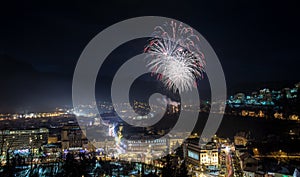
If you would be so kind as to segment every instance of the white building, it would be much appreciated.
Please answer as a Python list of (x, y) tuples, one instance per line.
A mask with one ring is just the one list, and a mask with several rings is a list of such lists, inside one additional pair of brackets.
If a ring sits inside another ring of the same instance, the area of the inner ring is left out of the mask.
[(211, 170), (214, 170), (218, 168), (219, 161), (218, 154), (218, 150), (215, 144), (216, 143), (209, 143), (206, 145), (201, 147), (197, 144), (188, 142), (186, 143), (184, 143), (184, 159), (185, 157), (187, 163), (199, 167), (204, 167)]

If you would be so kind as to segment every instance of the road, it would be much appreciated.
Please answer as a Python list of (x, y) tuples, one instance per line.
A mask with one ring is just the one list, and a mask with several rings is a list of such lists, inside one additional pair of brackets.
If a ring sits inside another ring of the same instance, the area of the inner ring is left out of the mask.
[(285, 158), (296, 159), (300, 159), (300, 155), (256, 155), (253, 157), (258, 158)]
[(227, 174), (226, 176), (229, 177), (233, 176), (233, 172), (232, 161), (230, 153), (226, 153), (226, 160)]

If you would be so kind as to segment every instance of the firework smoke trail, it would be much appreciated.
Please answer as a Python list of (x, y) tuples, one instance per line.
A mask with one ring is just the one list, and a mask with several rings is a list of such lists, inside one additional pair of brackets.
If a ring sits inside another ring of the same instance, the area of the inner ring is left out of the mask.
[(144, 51), (150, 59), (147, 66), (152, 73), (161, 73), (157, 75), (157, 79), (163, 82), (166, 87), (174, 92), (178, 89), (179, 93), (193, 89), (191, 88), (196, 85), (196, 80), (203, 77), (204, 67), (205, 66), (204, 55), (200, 51), (198, 43), (199, 43), (199, 37), (193, 34), (193, 30), (189, 27), (184, 26), (182, 23), (178, 24), (173, 21), (169, 22), (171, 23), (166, 23), (162, 26), (157, 26), (153, 34), (152, 35), (153, 37), (145, 48)]

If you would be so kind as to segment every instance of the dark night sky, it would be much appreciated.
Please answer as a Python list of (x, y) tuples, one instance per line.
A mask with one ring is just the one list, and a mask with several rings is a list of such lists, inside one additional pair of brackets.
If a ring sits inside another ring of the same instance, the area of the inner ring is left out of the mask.
[(12, 2), (8, 4), (1, 2), (0, 9), (0, 77), (1, 81), (0, 94), (0, 111), (44, 110), (51, 107), (66, 104), (71, 104), (71, 83), (73, 71), (80, 54), (87, 43), (103, 29), (115, 23), (128, 18), (148, 15), (169, 17), (185, 22), (201, 33), (210, 43), (215, 50), (223, 66), (229, 90), (233, 90), (241, 86), (247, 87), (256, 83), (295, 81), (300, 81), (299, 67), (300, 61), (298, 55), (300, 47), (299, 41), (300, 37), (299, 32), (300, 11), (295, 1), (282, 1), (278, 2), (272, 1), (257, 2), (244, 0), (228, 1), (209, 1), (205, 2), (197, 1), (151, 1), (131, 0), (127, 2), (111, 0), (107, 4), (102, 1), (92, 1), (75, 0), (71, 1), (51, 1), (47, 3), (39, 1), (35, 2), (27, 1)]

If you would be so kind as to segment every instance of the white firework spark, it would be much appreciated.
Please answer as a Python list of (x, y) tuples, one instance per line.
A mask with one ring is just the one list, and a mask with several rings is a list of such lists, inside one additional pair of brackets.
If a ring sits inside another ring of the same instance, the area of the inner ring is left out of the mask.
[(158, 73), (157, 78), (162, 81), (167, 88), (174, 91), (178, 90), (180, 92), (191, 90), (196, 84), (196, 80), (201, 77), (203, 77), (204, 67), (205, 66), (204, 55), (200, 52), (198, 44), (200, 38), (194, 34), (192, 28), (188, 27), (184, 27), (182, 23), (178, 24), (172, 20), (170, 23), (166, 23), (162, 26), (155, 27), (155, 32), (153, 33), (153, 37), (150, 41), (150, 43), (146, 46), (144, 51), (149, 55), (146, 56), (151, 58), (148, 63), (147, 66), (151, 72)]

